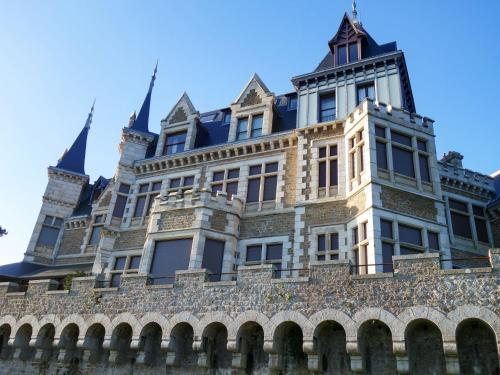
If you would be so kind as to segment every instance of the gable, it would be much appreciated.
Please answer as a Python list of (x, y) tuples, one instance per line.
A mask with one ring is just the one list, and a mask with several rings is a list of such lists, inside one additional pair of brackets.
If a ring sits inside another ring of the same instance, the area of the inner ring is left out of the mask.
[(243, 107), (255, 105), (262, 103), (265, 97), (273, 96), (273, 95), (257, 74), (254, 74), (243, 90), (237, 98), (234, 104), (239, 104)]
[(333, 46), (337, 44), (343, 44), (357, 41), (359, 37), (365, 36), (365, 34), (361, 27), (352, 23), (346, 13), (343, 19), (336, 34), (328, 43), (331, 49), (333, 49)]
[(168, 124), (175, 124), (188, 121), (189, 116), (196, 115), (198, 114), (198, 112), (193, 105), (187, 93), (183, 93), (183, 94), (174, 106), (167, 116), (162, 122), (166, 122)]

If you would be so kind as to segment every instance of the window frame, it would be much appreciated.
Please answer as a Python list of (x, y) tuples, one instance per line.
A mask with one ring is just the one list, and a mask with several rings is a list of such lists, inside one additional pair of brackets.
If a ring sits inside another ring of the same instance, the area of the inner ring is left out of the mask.
[[(255, 112), (257, 113), (252, 113), (248, 115), (242, 116), (237, 118), (236, 125), (236, 132), (235, 141), (241, 141), (257, 138), (264, 135), (264, 127), (265, 117), (264, 112)], [(260, 118), (261, 116), (262, 120), (261, 127), (256, 129), (260, 129), (260, 134), (256, 135), (253, 135), (254, 131), (254, 117)], [(246, 121), (246, 130), (240, 130), (240, 121)], [(244, 137), (240, 136), (245, 133)]]
[[(145, 183), (139, 184), (137, 189), (137, 193), (134, 206), (133, 215), (133, 219), (138, 219), (145, 218), (149, 216), (155, 198), (161, 193), (163, 181), (152, 181)], [(138, 203), (140, 198), (145, 198), (143, 208), (142, 206), (142, 211), (139, 216), (137, 213)], [(159, 183), (161, 188), (154, 190), (155, 185)], [(145, 186), (147, 184), (146, 190), (141, 192), (141, 187)]]
[[(336, 91), (330, 91), (320, 92), (318, 96), (318, 118), (317, 122), (320, 123), (331, 122), (337, 120), (337, 98)], [(324, 99), (329, 97), (333, 97), (333, 107), (329, 108), (322, 108), (322, 104)], [(333, 115), (327, 116), (323, 116), (323, 112), (329, 111), (333, 110)]]
[[(247, 187), (246, 202), (249, 204), (259, 204), (269, 202), (276, 202), (278, 194), (278, 181), (280, 168), (279, 161), (269, 161), (256, 164), (249, 165), (249, 171), (252, 167), (256, 167), (260, 165), (260, 173), (252, 175), (249, 173), (247, 181)], [(265, 186), (265, 181), (269, 178), (276, 178), (275, 195), (273, 199), (268, 200), (264, 200)], [(254, 181), (259, 179), (259, 185), (258, 200), (247, 200), (250, 192), (249, 185), (250, 187), (250, 181)], [(274, 165), (275, 163), (277, 167), (276, 170), (271, 172), (266, 172), (266, 167), (269, 165)]]
[[(318, 169), (318, 197), (322, 197), (336, 195), (339, 190), (339, 143), (330, 143), (330, 144), (319, 146), (317, 151), (318, 151), (317, 165)], [(336, 180), (336, 184), (332, 183), (331, 178), (332, 170), (332, 163), (336, 162), (337, 166)], [(325, 185), (321, 186), (320, 178), (321, 174), (322, 164), (323, 162), (325, 166)], [(321, 157), (321, 150), (325, 148), (325, 156)], [(336, 151), (335, 153), (331, 153), (334, 148)]]
[(366, 220), (362, 222), (351, 228), (350, 235), (351, 233), (351, 253), (352, 253), (355, 265), (354, 269), (354, 273), (358, 275), (365, 275), (369, 273), (368, 252), (369, 241), (368, 238), (368, 221)]
[[(46, 215), (43, 222), (37, 239), (36, 246), (54, 248), (57, 244), (64, 223), (64, 219), (56, 216), (50, 215)], [(43, 234), (45, 228), (50, 231), (57, 230), (57, 234), (53, 244), (49, 244), (45, 243), (44, 244), (40, 243), (42, 236), (42, 232)]]
[[(357, 105), (359, 105), (367, 98), (374, 100), (376, 100), (377, 95), (376, 92), (376, 88), (375, 81), (367, 81), (362, 83), (356, 84), (356, 97)], [(371, 87), (373, 90), (373, 97), (369, 97), (369, 91)], [(363, 95), (364, 95), (363, 99), (360, 99), (360, 91), (363, 90)]]
[[(121, 277), (126, 274), (139, 274), (140, 264), (142, 260), (142, 254), (139, 253), (137, 254), (116, 255), (113, 260), (113, 266), (109, 272), (109, 281), (110, 287), (119, 287), (121, 283)], [(140, 258), (139, 262), (139, 266), (136, 268), (130, 268), (132, 261), (131, 263), (132, 258), (136, 258), (138, 257)], [(125, 258), (125, 261), (123, 269), (116, 269), (118, 259), (122, 259)], [(115, 276), (118, 281), (118, 285), (113, 285), (113, 280), (115, 280)]]
[[(241, 175), (241, 168), (237, 167), (231, 168), (227, 167), (221, 170), (215, 170), (211, 171), (211, 178), (210, 187), (212, 192), (212, 196), (217, 197), (217, 191), (224, 191), (227, 195), (227, 199), (230, 200), (234, 195), (238, 195), (240, 175)], [(228, 184), (236, 184), (236, 193), (228, 193), (227, 188)], [(214, 175), (223, 171), (223, 178), (220, 180), (214, 181)], [(234, 171), (238, 171), (238, 177), (229, 177), (230, 173)], [(221, 186), (221, 190), (214, 190), (214, 186)]]

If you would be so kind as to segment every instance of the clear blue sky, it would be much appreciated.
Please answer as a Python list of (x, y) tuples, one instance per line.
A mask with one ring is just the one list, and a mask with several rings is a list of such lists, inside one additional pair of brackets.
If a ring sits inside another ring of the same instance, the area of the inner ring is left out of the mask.
[[(291, 91), (290, 77), (312, 71), (327, 52), (327, 41), (335, 34), (344, 11), (350, 10), (350, 0), (280, 0), (86, 1), (2, 1), (0, 15), (0, 199), (0, 225), (9, 229), (9, 235), (0, 239), (0, 264), (21, 260), (38, 213), (47, 180), (47, 167), (54, 164), (82, 127), (93, 99), (98, 98), (87, 150), (86, 171), (94, 181), (99, 175), (112, 176), (117, 162), (120, 131), (126, 125), (130, 112), (139, 108), (146, 93), (154, 63), (159, 59), (159, 69), (152, 101), (150, 128), (158, 132), (160, 121), (169, 111), (183, 91), (187, 91), (198, 110), (205, 111), (230, 105), (253, 73), (257, 72), (271, 90), (278, 94)], [(500, 34), (499, 29), (500, 1), (426, 0), (412, 1), (390, 0), (358, 0), (359, 13), (366, 29), (380, 44), (396, 40), (400, 49), (405, 51), (418, 113), (436, 119), (438, 154), (452, 149), (464, 153), (465, 167), (489, 174), (500, 168), (498, 108), (500, 104)]]

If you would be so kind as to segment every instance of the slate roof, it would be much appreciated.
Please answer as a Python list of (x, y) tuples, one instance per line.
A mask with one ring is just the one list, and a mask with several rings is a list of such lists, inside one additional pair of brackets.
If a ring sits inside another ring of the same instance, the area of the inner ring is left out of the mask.
[(73, 212), (73, 216), (77, 216), (90, 215), (92, 208), (92, 204), (94, 201), (106, 187), (109, 184), (110, 180), (101, 176), (92, 184), (88, 184), (83, 188), (78, 205)]
[(88, 272), (91, 270), (92, 264), (61, 265), (56, 266), (52, 265), (42, 265), (24, 261), (0, 266), (0, 280), (7, 281), (11, 281), (42, 278), (57, 277), (63, 277), (71, 273), (79, 271)]
[(67, 150), (58, 162), (56, 168), (80, 174), (85, 175), (85, 159), (87, 139), (89, 127), (84, 127), (72, 145), (69, 150)]

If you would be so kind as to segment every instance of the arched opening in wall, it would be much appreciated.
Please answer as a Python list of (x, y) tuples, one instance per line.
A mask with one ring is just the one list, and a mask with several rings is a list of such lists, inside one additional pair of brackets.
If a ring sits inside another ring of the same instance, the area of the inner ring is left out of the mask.
[(442, 338), (439, 328), (433, 323), (427, 320), (419, 319), (410, 323), (406, 329), (405, 336), (411, 374), (426, 375), (442, 375), (446, 374), (446, 366)]
[(2, 359), (6, 359), (10, 357), (11, 353), (10, 346), (9, 348), (8, 343), (11, 333), (11, 327), (9, 324), (5, 324), (0, 327), (0, 358)]
[(121, 323), (113, 330), (112, 337), (110, 345), (110, 350), (115, 351), (116, 358), (115, 363), (119, 365), (130, 364), (134, 362), (135, 356), (130, 346), (132, 338), (132, 329), (130, 325), (126, 323)]
[(18, 358), (21, 360), (28, 360), (32, 358), (34, 351), (35, 350), (28, 345), (31, 339), (32, 331), (32, 327), (28, 324), (24, 324), (17, 330), (13, 346), (18, 354)]
[(144, 352), (144, 364), (150, 366), (155, 366), (160, 364), (164, 362), (163, 357), (161, 352), (161, 348), (162, 330), (159, 324), (153, 322), (147, 324), (142, 330), (140, 335), (140, 339), (139, 350)]
[(276, 329), (274, 335), (274, 346), (280, 356), (280, 366), (284, 374), (308, 374), (307, 357), (302, 348), (303, 342), (303, 334), (300, 326), (293, 322), (282, 322)]
[(197, 358), (196, 354), (193, 349), (193, 343), (194, 331), (191, 325), (187, 323), (180, 323), (175, 325), (171, 332), (170, 339), (170, 349), (175, 352), (175, 361), (174, 365), (187, 369), (197, 365)]
[(346, 375), (350, 374), (350, 363), (346, 348), (346, 336), (344, 328), (336, 322), (332, 321), (324, 321), (316, 328), (314, 336), (316, 347), (316, 351), (319, 357), (321, 373), (325, 374)]
[(207, 356), (208, 368), (216, 370), (227, 369), (231, 368), (232, 354), (227, 349), (227, 328), (222, 324), (217, 322), (209, 324), (204, 330), (202, 336), (204, 350)]
[(268, 364), (268, 355), (263, 351), (264, 339), (264, 332), (262, 327), (256, 322), (246, 322), (239, 329), (237, 336), (239, 351), (245, 358), (246, 366), (245, 365), (246, 374), (260, 373), (259, 371), (266, 368)]
[(60, 340), (58, 347), (60, 351), (60, 356), (63, 355), (63, 360), (72, 364), (78, 364), (80, 361), (80, 351), (77, 347), (77, 343), (79, 334), (79, 328), (76, 324), (72, 323), (65, 327), (61, 333)]
[(493, 375), (499, 375), (500, 371), (498, 351), (495, 334), (491, 327), (481, 320), (475, 319), (467, 319), (460, 323), (457, 328), (456, 334), (456, 338), (460, 367), (460, 375), (474, 375), (478, 374)]
[(38, 332), (36, 340), (35, 347), (37, 351), (37, 359), (43, 359), (48, 360), (52, 357), (53, 351), (53, 343), (55, 332), (55, 328), (53, 324), (49, 323), (44, 325)]
[(371, 320), (362, 324), (358, 332), (358, 346), (362, 359), (364, 372), (368, 375), (376, 375), (380, 374), (389, 375), (397, 375), (396, 366), (396, 359), (393, 350), (392, 334), (388, 326), (379, 320)]
[(105, 329), (103, 325), (96, 323), (89, 327), (86, 333), (83, 346), (84, 351), (88, 352), (87, 358), (86, 360), (92, 363), (97, 363), (102, 359), (104, 351), (102, 346), (104, 339), (105, 333)]

